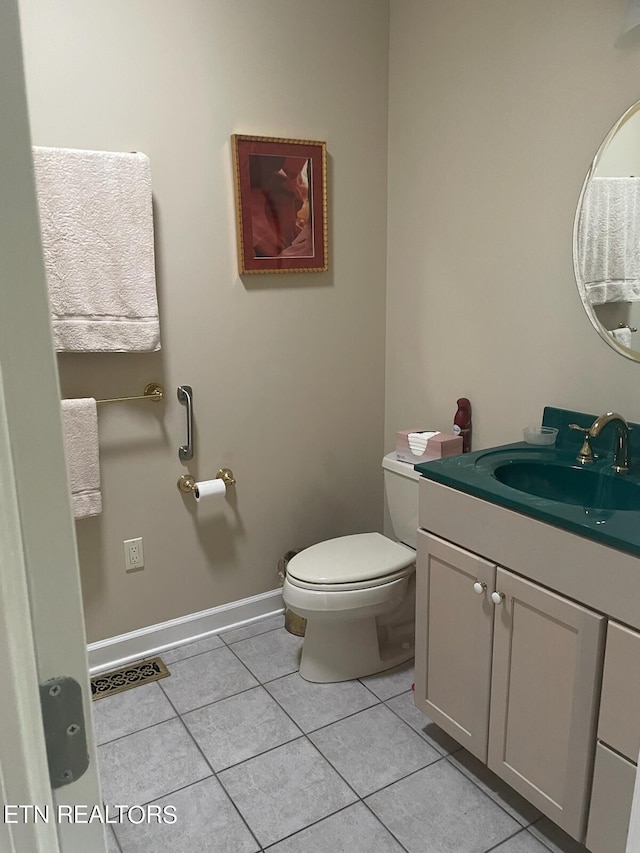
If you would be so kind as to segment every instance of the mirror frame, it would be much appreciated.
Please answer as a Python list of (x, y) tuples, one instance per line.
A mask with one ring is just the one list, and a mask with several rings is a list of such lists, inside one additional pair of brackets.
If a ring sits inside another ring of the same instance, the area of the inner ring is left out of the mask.
[(640, 362), (640, 352), (626, 347), (619, 343), (602, 324), (595, 313), (593, 306), (588, 298), (587, 291), (578, 267), (578, 242), (579, 224), (585, 195), (589, 182), (593, 178), (604, 153), (613, 138), (619, 130), (633, 114), (640, 111), (640, 99), (630, 106), (612, 127), (604, 139), (594, 157), (583, 184), (578, 201), (573, 230), (573, 258), (574, 276), (584, 310), (596, 331), (607, 344), (622, 356), (636, 362)]

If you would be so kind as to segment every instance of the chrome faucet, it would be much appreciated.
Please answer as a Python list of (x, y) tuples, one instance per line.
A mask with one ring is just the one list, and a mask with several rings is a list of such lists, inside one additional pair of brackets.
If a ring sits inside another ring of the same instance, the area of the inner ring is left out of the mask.
[(618, 473), (626, 473), (629, 468), (629, 427), (627, 422), (620, 414), (612, 412), (608, 412), (596, 418), (588, 431), (588, 436), (592, 438), (599, 436), (602, 430), (611, 422), (615, 422), (616, 426), (616, 441), (614, 455), (614, 461), (611, 467)]

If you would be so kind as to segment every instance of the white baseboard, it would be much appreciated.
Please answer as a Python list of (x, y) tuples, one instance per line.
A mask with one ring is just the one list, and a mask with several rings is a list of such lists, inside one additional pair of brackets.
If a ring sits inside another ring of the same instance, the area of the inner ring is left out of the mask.
[(284, 609), (281, 588), (265, 593), (161, 623), (88, 645), (89, 668), (92, 675), (122, 666), (132, 661), (160, 653), (176, 646), (283, 613)]

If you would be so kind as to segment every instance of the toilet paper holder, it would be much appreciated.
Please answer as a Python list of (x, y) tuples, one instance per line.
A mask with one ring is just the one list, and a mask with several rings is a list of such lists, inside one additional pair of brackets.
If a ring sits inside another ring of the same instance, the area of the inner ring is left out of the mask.
[[(185, 494), (190, 494), (194, 492), (196, 487), (196, 479), (190, 474), (183, 474), (178, 479), (177, 486), (180, 491)], [(217, 473), (215, 479), (222, 479), (226, 487), (236, 485), (236, 480), (231, 469), (227, 468), (221, 468)]]

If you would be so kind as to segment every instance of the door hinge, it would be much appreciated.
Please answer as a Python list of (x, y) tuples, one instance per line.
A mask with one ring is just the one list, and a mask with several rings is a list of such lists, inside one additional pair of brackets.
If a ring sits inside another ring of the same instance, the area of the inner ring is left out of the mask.
[(81, 688), (78, 682), (66, 675), (48, 681), (39, 685), (41, 705), (50, 777), (51, 787), (55, 789), (74, 782), (84, 774), (89, 765), (89, 758)]

